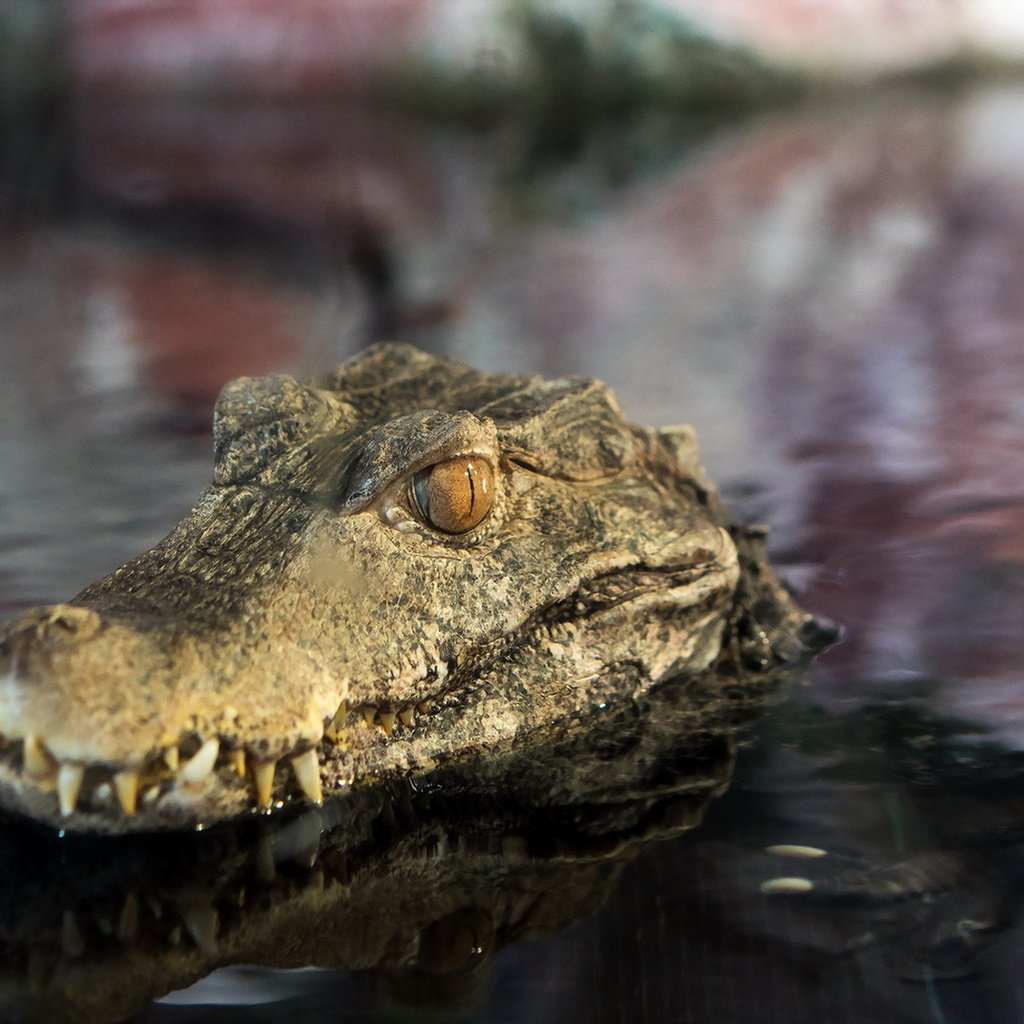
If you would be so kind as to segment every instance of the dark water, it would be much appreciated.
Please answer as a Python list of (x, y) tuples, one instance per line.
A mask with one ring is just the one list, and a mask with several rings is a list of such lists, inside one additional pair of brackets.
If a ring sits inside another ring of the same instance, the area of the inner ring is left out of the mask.
[[(893, 94), (696, 133), (658, 122), (597, 129), (568, 152), (546, 152), (521, 126), (481, 136), (430, 130), (351, 112), (82, 103), (45, 139), (0, 184), (0, 608), (7, 612), (68, 595), (158, 538), (187, 507), (209, 475), (208, 417), (218, 386), (239, 373), (318, 371), (386, 333), (491, 369), (599, 375), (637, 421), (696, 425), (709, 470), (737, 511), (772, 524), (775, 556), (806, 607), (843, 623), (846, 636), (742, 730), (738, 751), (727, 729), (697, 749), (670, 731), (643, 734), (658, 752), (642, 765), (619, 759), (611, 777), (622, 790), (602, 807), (531, 813), (529, 791), (485, 801), (460, 779), (429, 793), (400, 786), (266, 830), (100, 848), (7, 830), (3, 837), (0, 1005), (11, 1019), (266, 1020), (778, 1022), (858, 1021), (1015, 1022), (1024, 1014), (1019, 915), (1024, 804), (1024, 90), (1006, 84), (951, 94)], [(550, 771), (584, 771), (588, 748)], [(814, 859), (776, 849), (785, 843), (826, 851)]]

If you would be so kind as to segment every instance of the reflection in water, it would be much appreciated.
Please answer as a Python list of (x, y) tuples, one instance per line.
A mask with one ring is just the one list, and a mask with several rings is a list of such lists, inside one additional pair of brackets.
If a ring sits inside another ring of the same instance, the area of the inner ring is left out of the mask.
[(719, 672), (663, 685), (640, 707), (631, 699), (609, 706), (592, 721), (566, 725), (494, 757), (384, 788), (364, 789), (283, 819), (254, 819), (238, 827), (109, 841), (54, 837), (11, 823), (2, 834), (3, 969), (0, 996), (7, 1012), (22, 1019), (116, 1020), (170, 989), (186, 986), (223, 964), (252, 963), (276, 967), (342, 967), (362, 973), (385, 1000), (424, 1006), (472, 1007), (489, 996), (488, 968), (498, 950), (514, 942), (551, 936), (602, 905), (623, 869), (648, 843), (690, 831), (728, 784), (735, 758), (735, 732), (779, 682), (779, 671), (739, 672), (731, 663)]
[[(707, 810), (700, 830), (680, 836), (728, 772), (729, 744), (666, 773), (677, 782), (701, 780), (696, 797), (654, 787), (637, 760), (637, 791), (603, 808), (566, 799), (556, 813), (538, 774), (531, 799), (493, 804), (486, 793), (370, 792), (261, 836), (261, 827), (111, 848), (3, 831), (2, 966), (8, 1016), (59, 998), (110, 1017), (236, 959), (354, 967), (365, 986), (340, 973), (224, 972), (144, 1014), (145, 1021), (240, 1020), (241, 1007), (185, 1007), (185, 1001), (281, 999), (261, 1019), (371, 1020), (375, 1002), (457, 1003), (463, 1018), (508, 1021), (786, 1022), (921, 1021), (1005, 1024), (1021, 1019), (1021, 663), (1024, 609), (1022, 308), (1024, 92), (1013, 83), (966, 93), (891, 95), (853, 107), (809, 108), (732, 130), (687, 153), (675, 125), (595, 136), (577, 163), (518, 169), (514, 135), (481, 138), (359, 123), (349, 140), (332, 112), (279, 120), (265, 113), (78, 108), (81, 166), (34, 164), (0, 195), (0, 213), (19, 213), (0, 250), (0, 607), (9, 612), (70, 592), (154, 542), (208, 474), (207, 440), (194, 434), (224, 376), (277, 369), (304, 375), (337, 362), (383, 323), (488, 368), (603, 376), (642, 420), (696, 423), (710, 467), (754, 517), (770, 521), (807, 606), (843, 621), (848, 633), (761, 723), (758, 744), (741, 750), (732, 788)], [(76, 213), (40, 201), (39, 190), (75, 177)], [(762, 884), (788, 876), (814, 883), (804, 891), (767, 891)], [(782, 843), (826, 850), (815, 860), (766, 851)]]
[[(1017, 893), (1024, 874), (1020, 759), (964, 741), (955, 723), (932, 719), (918, 703), (877, 706), (837, 719), (786, 700), (770, 708), (762, 737), (735, 775), (737, 731), (781, 680), (749, 677), (715, 713), (695, 713), (692, 684), (663, 686), (640, 715), (628, 702), (582, 732), (552, 735), (471, 769), (451, 769), (417, 782), (355, 792), (320, 809), (203, 833), (106, 840), (66, 839), (9, 826), (0, 838), (3, 863), (0, 995), (5, 1020), (112, 1021), (221, 967), (212, 977), (161, 1002), (136, 1019), (154, 1021), (208, 1020), (206, 1003), (223, 1004), (225, 1020), (266, 1019), (260, 1007), (276, 1003), (305, 1020), (424, 1019), (563, 1020), (570, 1009), (588, 1021), (622, 1021), (642, 990), (645, 1020), (764, 1021), (936, 1020), (1013, 1020), (1015, 964), (1023, 948)], [(229, 964), (327, 968), (328, 973), (275, 974)], [(739, 997), (737, 978), (758, 978), (759, 991)], [(736, 682), (709, 676), (699, 686), (720, 692)]]

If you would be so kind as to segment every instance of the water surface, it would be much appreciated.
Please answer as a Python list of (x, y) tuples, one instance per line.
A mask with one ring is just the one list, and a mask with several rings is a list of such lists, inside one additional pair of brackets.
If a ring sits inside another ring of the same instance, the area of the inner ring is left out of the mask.
[[(132, 853), (139, 863), (228, 862), (233, 884), (284, 902), (288, 924), (219, 906), (215, 937), (180, 890), (164, 894), (177, 913), (148, 960), (130, 960), (131, 928), (118, 940), (126, 893), (113, 876), (85, 894), (61, 877), (61, 854), (40, 836), (6, 851), (18, 864), (42, 865), (39, 935), (53, 926), (62, 943), (30, 964), (23, 934), (4, 936), (6, 1003), (12, 1016), (99, 946), (153, 972), (153, 998), (188, 958), (225, 959), (236, 927), (273, 927), (298, 950), (290, 972), (231, 965), (137, 1013), (137, 1021), (247, 1020), (712, 1021), (1017, 1021), (1024, 1007), (1018, 910), (1024, 709), (1024, 312), (1024, 90), (1008, 84), (944, 94), (886, 94), (695, 133), (658, 121), (596, 131), (566, 153), (539, 149), (521, 127), (485, 135), (427, 130), (368, 114), (109, 102), (75, 109), (73, 142), (48, 180), (75, 183), (71, 202), (26, 202), (23, 181), (6, 181), (0, 268), (0, 608), (8, 612), (70, 594), (163, 535), (209, 478), (209, 414), (219, 385), (238, 373), (315, 372), (386, 334), (493, 369), (601, 376), (638, 421), (696, 425), (710, 472), (738, 512), (773, 524), (773, 549), (805, 606), (844, 624), (844, 640), (786, 688), (755, 726), (746, 725), (729, 789), (696, 814), (691, 806), (644, 829), (615, 820), (615, 843), (576, 845), (560, 860), (539, 841), (545, 822), (517, 822), (523, 845), (489, 851), (468, 802), (404, 812), (401, 792), (362, 809), (369, 836), (357, 878), (387, 882), (387, 861), (417, 829), (441, 829), (450, 845), (429, 863), (452, 872), (445, 913), (379, 894), (335, 921), (387, 924), (436, 954), (416, 971), (393, 968), (303, 971), (302, 900), (350, 883), (317, 837), (343, 819), (301, 824), (261, 884), (257, 843)], [(477, 911), (503, 884), (519, 894), (521, 929), (498, 932)], [(73, 926), (52, 917), (62, 885), (79, 904)], [(781, 876), (808, 879), (810, 892), (763, 890)], [(819, 859), (770, 851), (783, 843), (821, 848)], [(562, 899), (529, 905), (525, 878)], [(137, 892), (143, 924), (158, 916)], [(17, 928), (31, 924), (20, 899)]]

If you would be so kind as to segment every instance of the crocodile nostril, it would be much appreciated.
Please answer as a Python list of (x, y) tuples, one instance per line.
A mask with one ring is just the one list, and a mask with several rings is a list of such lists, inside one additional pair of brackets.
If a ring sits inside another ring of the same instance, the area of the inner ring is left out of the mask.
[(0, 655), (9, 657), (32, 646), (54, 649), (78, 644), (89, 639), (99, 631), (103, 624), (100, 616), (92, 610), (72, 605), (60, 604), (33, 609), (22, 614), (0, 631)]
[(52, 607), (45, 623), (48, 632), (55, 634), (63, 633), (81, 639), (85, 639), (95, 633), (99, 628), (101, 621), (97, 613), (85, 608), (68, 605), (58, 605)]

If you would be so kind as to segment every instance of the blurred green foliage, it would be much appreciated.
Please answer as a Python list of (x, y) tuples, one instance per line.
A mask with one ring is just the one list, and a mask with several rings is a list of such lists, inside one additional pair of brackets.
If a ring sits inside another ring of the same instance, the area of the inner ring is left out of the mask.
[(470, 68), (438, 59), (413, 61), (393, 70), (388, 82), (387, 95), (399, 105), (428, 116), (487, 122), (518, 114), (577, 124), (590, 123), (643, 109), (726, 117), (796, 98), (802, 93), (801, 77), (766, 63), (751, 52), (714, 40), (689, 23), (644, 0), (609, 0), (583, 22), (540, 0), (507, 0), (504, 12), (505, 50)]

